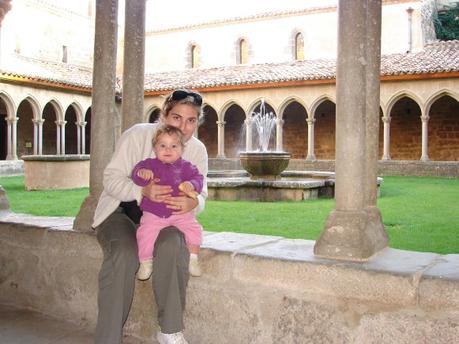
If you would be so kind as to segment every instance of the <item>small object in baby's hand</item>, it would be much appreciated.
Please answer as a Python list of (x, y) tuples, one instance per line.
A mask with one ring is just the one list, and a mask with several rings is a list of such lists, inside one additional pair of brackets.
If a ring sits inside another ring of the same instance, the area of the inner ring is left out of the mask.
[(185, 183), (181, 183), (179, 186), (179, 190), (181, 191), (191, 198), (196, 199), (198, 194), (196, 191), (192, 190), (188, 191), (185, 187)]

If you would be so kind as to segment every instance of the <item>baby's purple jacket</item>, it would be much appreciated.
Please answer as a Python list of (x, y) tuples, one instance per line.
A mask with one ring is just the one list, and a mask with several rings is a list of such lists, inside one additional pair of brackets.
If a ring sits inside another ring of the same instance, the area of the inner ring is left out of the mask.
[[(192, 183), (196, 192), (201, 193), (203, 186), (203, 178), (196, 166), (192, 164), (188, 161), (181, 158), (171, 164), (162, 162), (156, 158), (148, 158), (137, 163), (132, 172), (131, 178), (136, 185), (143, 186), (148, 185), (150, 181), (141, 178), (137, 174), (140, 169), (147, 169), (153, 171), (154, 178), (159, 180), (158, 184), (163, 185), (169, 185), (173, 188), (172, 196), (178, 196), (180, 191), (179, 191), (178, 187), (182, 182), (187, 181)], [(147, 211), (164, 218), (170, 217), (173, 211), (172, 209), (168, 209), (165, 203), (152, 202), (149, 198), (143, 197), (140, 204), (140, 208), (144, 211)]]

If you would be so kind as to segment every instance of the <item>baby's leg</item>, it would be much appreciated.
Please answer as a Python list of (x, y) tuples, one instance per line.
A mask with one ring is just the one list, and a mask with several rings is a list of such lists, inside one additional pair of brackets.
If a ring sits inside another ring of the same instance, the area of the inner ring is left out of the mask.
[(201, 269), (199, 264), (198, 257), (199, 252), (202, 241), (202, 228), (192, 213), (188, 213), (176, 216), (174, 219), (174, 224), (185, 236), (185, 240), (190, 253), (190, 260), (189, 271), (192, 276), (201, 276)]
[(140, 225), (136, 234), (138, 246), (138, 252), (140, 264), (139, 269), (137, 272), (137, 278), (140, 280), (146, 280), (150, 278), (153, 270), (153, 263), (152, 259), (153, 255), (154, 245), (158, 236), (160, 231), (165, 226), (162, 226), (161, 219), (152, 213), (144, 212), (140, 221)]
[(160, 218), (153, 214), (148, 212), (144, 212), (140, 221), (140, 224), (137, 230), (136, 235), (138, 246), (138, 254), (140, 262), (144, 261), (151, 260), (153, 256), (154, 243), (155, 243), (161, 229), (163, 228), (159, 220)]

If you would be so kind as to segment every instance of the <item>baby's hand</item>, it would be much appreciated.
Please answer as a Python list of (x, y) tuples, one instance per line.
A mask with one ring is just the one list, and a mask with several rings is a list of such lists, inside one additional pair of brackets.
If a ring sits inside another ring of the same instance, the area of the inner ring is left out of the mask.
[(197, 193), (194, 189), (194, 187), (192, 183), (188, 181), (184, 181), (186, 182), (182, 182), (179, 186), (179, 190), (183, 192), (186, 195), (191, 198), (196, 199), (198, 194)]
[(137, 176), (145, 180), (152, 180), (154, 177), (154, 175), (152, 171), (148, 169), (139, 169), (138, 173), (137, 171)]

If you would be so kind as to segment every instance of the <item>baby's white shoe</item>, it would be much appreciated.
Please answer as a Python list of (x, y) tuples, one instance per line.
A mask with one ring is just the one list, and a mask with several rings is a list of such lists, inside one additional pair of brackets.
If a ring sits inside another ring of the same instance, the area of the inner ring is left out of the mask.
[(144, 261), (140, 263), (140, 266), (137, 273), (137, 278), (140, 280), (148, 280), (150, 277), (152, 273), (153, 269), (153, 263), (151, 259), (150, 260)]
[(189, 268), (189, 272), (191, 276), (198, 277), (202, 275), (202, 273), (198, 257), (196, 254), (192, 254), (190, 255)]

